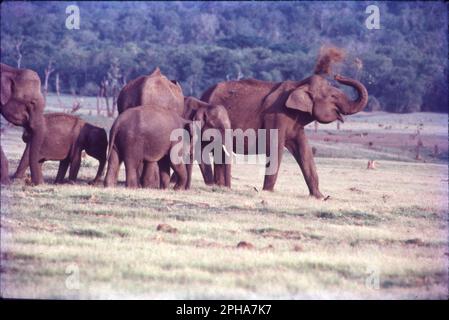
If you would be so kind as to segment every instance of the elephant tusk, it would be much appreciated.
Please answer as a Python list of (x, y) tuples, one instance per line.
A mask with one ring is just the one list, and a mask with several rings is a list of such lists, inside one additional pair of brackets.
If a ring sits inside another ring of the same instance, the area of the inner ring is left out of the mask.
[(223, 145), (223, 150), (224, 150), (226, 155), (229, 157), (232, 155), (228, 152), (228, 151), (225, 145)]

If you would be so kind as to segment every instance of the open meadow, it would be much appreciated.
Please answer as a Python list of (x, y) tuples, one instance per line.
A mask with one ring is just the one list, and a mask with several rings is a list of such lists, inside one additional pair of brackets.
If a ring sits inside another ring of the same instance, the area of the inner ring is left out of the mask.
[[(316, 132), (312, 123), (307, 128), (315, 154), (322, 193), (331, 197), (325, 202), (309, 198), (307, 188), (297, 164), (286, 150), (274, 192), (262, 192), (263, 165), (239, 164), (233, 167), (232, 190), (204, 185), (196, 165), (191, 190), (179, 192), (171, 190), (129, 190), (123, 187), (124, 169), (122, 165), (119, 188), (111, 189), (86, 185), (96, 172), (98, 162), (86, 156), (83, 160), (77, 184), (52, 185), (59, 163), (50, 161), (44, 164), (46, 184), (31, 188), (25, 178), (1, 189), (1, 253), (0, 288), (2, 297), (43, 298), (153, 298), (169, 299), (262, 298), (411, 299), (422, 298), (439, 299), (448, 297), (448, 114), (417, 113), (412, 114), (362, 113), (351, 117), (337, 130), (336, 123), (319, 126)], [(1, 137), (2, 146), (9, 160), (9, 173), (14, 173), (24, 148), (20, 128), (6, 127)], [(85, 106), (77, 113), (87, 120), (109, 129), (112, 119), (96, 115), (95, 99), (85, 98)], [(53, 96), (45, 112), (59, 111)], [(376, 168), (367, 170), (368, 160), (375, 160)], [(415, 148), (421, 145), (418, 161)]]

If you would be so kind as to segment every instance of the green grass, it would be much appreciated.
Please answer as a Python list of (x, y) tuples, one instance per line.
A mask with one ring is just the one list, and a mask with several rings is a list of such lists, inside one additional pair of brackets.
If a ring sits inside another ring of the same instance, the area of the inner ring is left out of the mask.
[[(192, 190), (181, 192), (170, 190), (129, 190), (121, 186), (111, 189), (86, 185), (96, 172), (97, 164), (90, 158), (83, 159), (90, 164), (81, 168), (78, 185), (50, 185), (57, 171), (57, 163), (48, 163), (44, 167), (47, 184), (31, 188), (23, 180), (1, 189), (1, 253), (0, 288), (2, 297), (55, 298), (357, 298), (409, 299), (424, 298), (436, 299), (448, 298), (448, 257), (447, 164), (380, 160), (381, 165), (375, 170), (366, 170), (367, 159), (316, 158), (322, 193), (332, 196), (327, 202), (308, 198), (307, 189), (297, 165), (287, 152), (281, 167), (275, 192), (260, 192), (263, 179), (263, 169), (257, 165), (236, 165), (233, 169), (233, 190), (204, 186), (196, 166)], [(20, 141), (20, 130), (8, 129), (2, 137), (2, 144), (9, 159), (11, 174), (16, 167), (24, 146)], [(367, 285), (373, 270), (378, 274), (379, 290)], [(167, 224), (177, 229), (173, 234), (156, 230), (159, 224)], [(252, 249), (236, 248), (241, 240), (253, 244)], [(74, 275), (79, 280), (77, 289), (71, 285)], [(123, 168), (119, 180), (124, 179)]]

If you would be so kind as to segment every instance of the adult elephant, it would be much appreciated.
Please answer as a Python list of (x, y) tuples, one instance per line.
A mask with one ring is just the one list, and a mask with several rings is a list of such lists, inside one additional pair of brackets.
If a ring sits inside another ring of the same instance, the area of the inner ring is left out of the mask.
[[(331, 55), (324, 54), (318, 61), (317, 66), (313, 75), (301, 81), (287, 81), (276, 83), (251, 79), (221, 82), (206, 90), (201, 99), (207, 103), (224, 105), (228, 112), (232, 129), (252, 130), (267, 129), (267, 141), (265, 153), (270, 158), (273, 152), (277, 152), (277, 162), (273, 171), (265, 174), (263, 189), (272, 191), (276, 181), (284, 147), (286, 147), (295, 158), (301, 169), (311, 196), (321, 199), (323, 195), (319, 189), (318, 178), (312, 152), (304, 132), (304, 127), (311, 122), (329, 123), (336, 120), (344, 121), (342, 115), (350, 115), (361, 111), (367, 105), (368, 95), (366, 88), (358, 81), (337, 75), (334, 77), (339, 83), (353, 87), (358, 93), (358, 97), (353, 101), (342, 91), (333, 86), (325, 77), (328, 72), (333, 61)], [(215, 165), (215, 184), (224, 185), (225, 178), (223, 165)], [(270, 150), (270, 129), (278, 129), (277, 150)], [(246, 140), (243, 153), (247, 153), (251, 150), (256, 150), (256, 146)], [(257, 145), (257, 136), (253, 143)], [(234, 152), (235, 148), (235, 137), (234, 139)]]
[[(182, 116), (184, 109), (184, 96), (180, 84), (175, 80), (170, 80), (162, 74), (158, 67), (150, 74), (145, 76), (141, 76), (127, 83), (123, 88), (119, 94), (117, 102), (117, 107), (119, 114), (123, 113), (126, 109), (141, 106), (148, 106), (166, 108), (174, 110), (178, 114)], [(147, 173), (146, 177), (149, 178), (148, 186), (154, 188), (160, 188), (159, 172), (157, 163), (147, 163), (143, 169)], [(205, 182), (208, 184), (213, 184), (212, 169), (208, 165), (206, 173), (202, 171)]]
[[(123, 113), (126, 109), (141, 106), (150, 106), (166, 108), (175, 110), (181, 116), (184, 106), (184, 99), (182, 89), (177, 81), (170, 80), (161, 73), (160, 69), (156, 67), (151, 74), (139, 77), (128, 82), (122, 89), (119, 94), (117, 101), (117, 107), (119, 114)], [(160, 188), (159, 172), (157, 163), (147, 163), (140, 169), (147, 173), (147, 178), (149, 179), (148, 186), (152, 188)]]
[[(45, 104), (44, 98), (41, 92), (41, 82), (37, 73), (28, 69), (17, 69), (1, 63), (1, 95), (0, 112), (5, 119), (15, 125), (24, 127), (30, 135), (30, 149), (29, 158), (32, 182), (36, 185), (43, 182), (42, 174), (39, 162), (40, 148), (43, 142), (45, 134), (45, 121), (43, 116), (43, 112)], [(7, 161), (6, 158), (2, 162)]]
[(126, 109), (144, 105), (174, 109), (178, 114), (182, 114), (184, 107), (184, 98), (182, 89), (178, 82), (174, 80), (170, 80), (162, 74), (158, 67), (153, 70), (151, 74), (145, 76), (141, 76), (127, 83), (120, 92), (117, 101), (117, 107), (119, 114), (123, 113)]

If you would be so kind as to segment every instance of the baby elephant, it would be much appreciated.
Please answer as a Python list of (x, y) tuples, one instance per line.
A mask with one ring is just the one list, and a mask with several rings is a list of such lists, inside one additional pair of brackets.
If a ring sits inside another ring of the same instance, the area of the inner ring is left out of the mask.
[[(121, 162), (125, 162), (126, 180), (126, 187), (135, 188), (139, 186), (139, 167), (143, 164), (143, 176), (145, 176), (146, 168), (152, 165), (159, 164), (160, 170), (164, 172), (171, 166), (177, 175), (178, 179), (174, 189), (185, 189), (187, 181), (187, 173), (185, 164), (181, 161), (171, 159), (170, 154), (171, 149), (180, 142), (170, 140), (172, 132), (177, 129), (183, 130), (188, 122), (174, 111), (164, 108), (149, 106), (139, 106), (125, 111), (116, 119), (110, 131), (110, 138), (108, 152), (108, 167), (105, 179), (105, 187), (113, 186), (116, 184)], [(142, 186), (146, 187), (145, 178), (142, 178)], [(183, 154), (183, 145), (181, 144), (179, 150)]]
[[(45, 138), (40, 150), (40, 164), (49, 160), (53, 160), (60, 161), (58, 172), (54, 183), (62, 183), (70, 164), (69, 179), (71, 182), (75, 182), (80, 167), (82, 150), (85, 150), (87, 154), (93, 157), (99, 161), (99, 167), (95, 178), (89, 184), (97, 184), (102, 176), (106, 161), (106, 153), (108, 144), (107, 139), (107, 134), (105, 130), (88, 123), (76, 116), (64, 113), (50, 113), (44, 115), (46, 126)], [(27, 145), (23, 154), (16, 172), (13, 178), (23, 178), (25, 172), (29, 165), (29, 153), (30, 149), (29, 138), (29, 134), (25, 131), (22, 138)]]

